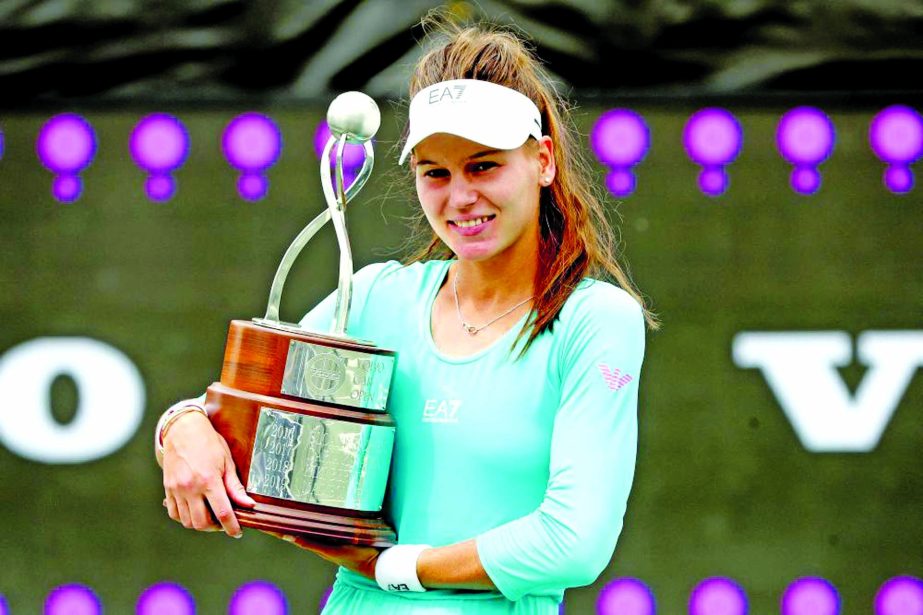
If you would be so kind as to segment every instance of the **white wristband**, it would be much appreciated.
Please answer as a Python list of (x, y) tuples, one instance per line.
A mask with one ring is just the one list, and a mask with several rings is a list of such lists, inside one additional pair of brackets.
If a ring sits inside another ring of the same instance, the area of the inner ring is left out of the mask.
[(390, 592), (425, 592), (426, 590), (420, 582), (416, 572), (417, 562), (421, 552), (432, 547), (428, 545), (397, 545), (387, 549), (380, 554), (376, 562), (375, 575), (378, 585), (384, 590)]

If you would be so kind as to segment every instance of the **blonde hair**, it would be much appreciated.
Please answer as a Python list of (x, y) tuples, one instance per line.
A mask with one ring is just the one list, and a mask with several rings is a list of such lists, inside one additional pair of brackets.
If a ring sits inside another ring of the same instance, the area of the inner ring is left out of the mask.
[[(551, 328), (562, 307), (579, 282), (587, 276), (612, 280), (641, 304), (648, 326), (652, 329), (660, 328), (658, 321), (616, 257), (617, 243), (601, 202), (594, 190), (594, 182), (582, 148), (578, 146), (566, 103), (558, 94), (535, 54), (518, 35), (497, 25), (466, 26), (455, 24), (436, 15), (424, 19), (424, 26), (436, 44), (417, 61), (410, 81), (409, 94), (411, 98), (421, 89), (442, 81), (454, 79), (476, 79), (493, 82), (518, 91), (530, 98), (540, 110), (544, 133), (550, 136), (554, 144), (556, 175), (552, 184), (541, 189), (539, 215), (540, 221), (539, 262), (533, 285), (535, 291), (531, 326), (520, 332), (520, 337), (528, 330), (528, 339), (520, 354), (525, 352), (538, 335)], [(435, 258), (449, 258), (454, 254), (431, 229), (423, 241), (425, 245), (410, 256), (409, 263)]]

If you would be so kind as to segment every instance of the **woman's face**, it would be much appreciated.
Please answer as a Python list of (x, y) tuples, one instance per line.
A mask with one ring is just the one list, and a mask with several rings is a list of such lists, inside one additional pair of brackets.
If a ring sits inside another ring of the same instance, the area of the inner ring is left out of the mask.
[(547, 136), (538, 141), (531, 139), (515, 150), (496, 150), (458, 136), (438, 132), (422, 141), (413, 149), (417, 193), (424, 212), (434, 231), (461, 260), (483, 261), (505, 254), (537, 253), (538, 242), (539, 198), (541, 188), (549, 184), (555, 175), (551, 139)]

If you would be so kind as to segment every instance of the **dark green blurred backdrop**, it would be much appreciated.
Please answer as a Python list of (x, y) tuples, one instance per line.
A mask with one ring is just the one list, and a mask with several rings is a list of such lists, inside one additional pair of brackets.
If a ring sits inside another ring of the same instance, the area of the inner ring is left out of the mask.
[[(784, 107), (733, 108), (745, 131), (743, 152), (730, 169), (731, 187), (721, 198), (707, 198), (696, 189), (697, 169), (680, 146), (683, 124), (695, 107), (638, 107), (651, 126), (652, 149), (637, 171), (637, 192), (622, 200), (608, 199), (635, 279), (663, 320), (663, 330), (650, 335), (641, 386), (639, 463), (624, 530), (612, 564), (594, 586), (567, 592), (568, 613), (591, 613), (599, 590), (611, 578), (634, 575), (651, 585), (661, 614), (683, 613), (692, 586), (710, 575), (732, 576), (746, 589), (754, 615), (778, 612), (778, 599), (790, 581), (805, 575), (826, 577), (839, 588), (846, 614), (870, 613), (880, 583), (898, 574), (923, 575), (923, 381), (911, 380), (876, 450), (866, 453), (811, 453), (803, 447), (760, 371), (735, 366), (731, 339), (741, 331), (923, 330), (923, 207), (919, 190), (897, 197), (881, 186), (881, 164), (867, 147), (867, 125), (877, 109), (831, 110), (839, 138), (818, 195), (803, 197), (788, 188), (789, 167), (774, 150), (775, 127)], [(151, 433), (160, 411), (177, 399), (198, 394), (219, 375), (228, 320), (262, 315), (272, 275), (290, 240), (323, 206), (311, 138), (323, 108), (262, 108), (278, 122), (285, 148), (270, 177), (268, 198), (252, 204), (237, 197), (234, 174), (219, 152), (219, 135), (229, 120), (246, 109), (172, 109), (189, 129), (192, 146), (173, 201), (155, 205), (144, 196), (143, 174), (128, 157), (127, 136), (146, 110), (85, 113), (100, 138), (96, 161), (84, 173), (85, 193), (77, 203), (62, 206), (50, 196), (51, 175), (35, 158), (35, 136), (50, 114), (0, 115), (6, 146), (0, 166), (0, 352), (42, 336), (88, 336), (119, 348), (139, 367), (147, 391), (143, 424), (124, 447), (103, 459), (76, 465), (48, 465), (24, 459), (0, 444), (0, 589), (14, 613), (38, 613), (46, 593), (61, 583), (79, 582), (95, 588), (108, 613), (129, 613), (142, 590), (160, 580), (174, 580), (193, 592), (201, 613), (222, 613), (235, 587), (251, 579), (267, 579), (286, 591), (293, 613), (312, 613), (333, 576), (333, 566), (252, 530), (239, 543), (219, 535), (195, 534), (168, 520), (161, 506), (160, 474), (151, 454)], [(386, 105), (373, 179), (350, 207), (349, 223), (357, 267), (398, 254), (408, 233), (401, 219), (416, 207), (395, 162), (399, 123)], [(296, 265), (283, 300), (283, 318), (295, 319), (335, 286), (336, 245), (329, 227)], [(74, 383), (63, 377), (50, 390), (56, 418), (70, 421), (78, 401)], [(584, 133), (606, 105), (596, 99), (577, 116)], [(841, 373), (853, 392), (865, 373), (856, 362)], [(14, 391), (0, 389), (0, 413), (15, 414)]]

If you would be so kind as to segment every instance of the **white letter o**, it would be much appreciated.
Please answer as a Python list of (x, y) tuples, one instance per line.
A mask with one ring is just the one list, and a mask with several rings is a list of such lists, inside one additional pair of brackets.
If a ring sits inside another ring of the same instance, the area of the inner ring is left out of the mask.
[[(0, 359), (0, 438), (11, 451), (25, 458), (46, 463), (80, 463), (98, 459), (118, 450), (134, 435), (142, 420), (145, 402), (144, 384), (139, 372), (133, 362), (118, 349), (94, 339), (77, 337), (45, 337), (25, 342), (7, 351)], [(64, 426), (53, 418), (51, 407), (51, 383), (60, 375), (69, 375), (75, 382), (78, 394), (78, 406), (74, 419)]]

